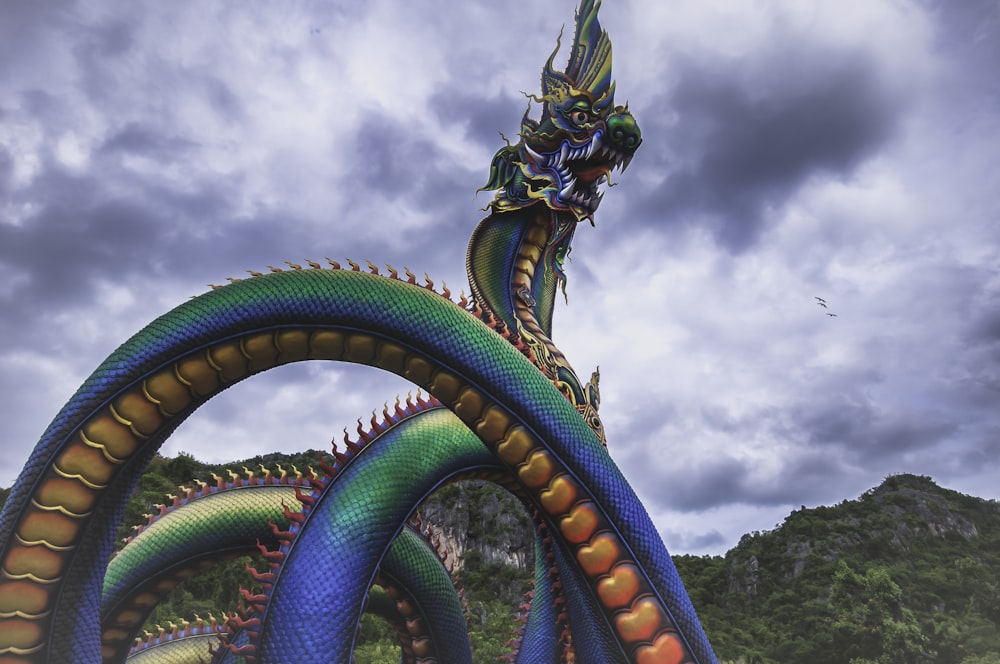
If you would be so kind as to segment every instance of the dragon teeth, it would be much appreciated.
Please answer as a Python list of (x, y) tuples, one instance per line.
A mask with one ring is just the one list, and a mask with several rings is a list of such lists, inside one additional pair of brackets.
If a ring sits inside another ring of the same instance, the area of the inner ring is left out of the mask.
[(572, 147), (567, 143), (563, 143), (558, 154), (553, 154), (543, 158), (528, 147), (528, 152), (536, 161), (561, 172), (567, 161), (578, 160), (589, 160), (596, 154), (601, 157), (613, 160), (618, 154), (613, 148), (603, 145), (599, 133), (586, 145), (579, 147)]
[(600, 134), (596, 134), (593, 138), (587, 150), (585, 158), (589, 159), (593, 156), (594, 152), (600, 148), (601, 144), (600, 138)]
[(547, 165), (548, 158), (544, 157), (533, 150), (525, 144), (524, 147), (526, 151), (529, 155), (535, 162), (543, 165)]
[(576, 182), (576, 178), (571, 178), (563, 188), (560, 192), (560, 196), (565, 199), (571, 199), (573, 196), (573, 189)]

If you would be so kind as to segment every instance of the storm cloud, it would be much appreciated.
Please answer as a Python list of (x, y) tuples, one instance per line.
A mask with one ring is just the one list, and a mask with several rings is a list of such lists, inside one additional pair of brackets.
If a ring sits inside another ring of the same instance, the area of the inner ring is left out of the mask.
[[(673, 552), (721, 553), (745, 532), (771, 528), (791, 510), (855, 497), (894, 472), (917, 472), (964, 492), (1000, 499), (1000, 236), (996, 233), (1000, 122), (1000, 13), (993, 2), (713, 2), (632, 0), (603, 6), (601, 18), (615, 45), (616, 103), (629, 103), (645, 139), (628, 172), (614, 177), (593, 228), (581, 225), (568, 264), (568, 305), (556, 309), (553, 337), (581, 375), (600, 365), (602, 405), (610, 452), (639, 494)], [(0, 486), (12, 483), (46, 425), (86, 376), (125, 339), (162, 313), (226, 279), (329, 256), (411, 268), (458, 293), (465, 283), (465, 245), (491, 195), (479, 192), (503, 135), (514, 140), (529, 101), (561, 28), (572, 24), (574, 4), (455, 2), (439, 0), (223, 5), (13, 1), (0, 10), (0, 415), (7, 436), (0, 450)], [(217, 462), (278, 450), (324, 449), (339, 432), (411, 388), (402, 379), (359, 368), (305, 364), (247, 380), (197, 411), (162, 448)]]

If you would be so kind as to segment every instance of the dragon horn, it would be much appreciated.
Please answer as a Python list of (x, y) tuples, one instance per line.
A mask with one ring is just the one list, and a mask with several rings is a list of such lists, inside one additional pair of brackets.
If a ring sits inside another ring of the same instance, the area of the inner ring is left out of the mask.
[(561, 46), (562, 31), (542, 73), (542, 97), (567, 97), (572, 89), (589, 92), (596, 101), (595, 106), (600, 110), (613, 103), (614, 84), (611, 79), (612, 61), (612, 48), (607, 32), (601, 28), (597, 16), (602, 0), (582, 0), (576, 15), (576, 29), (570, 57), (565, 73), (554, 70), (553, 61)]
[(600, 27), (597, 14), (602, 0), (583, 0), (576, 14), (576, 30), (574, 38), (573, 49), (565, 74), (577, 89), (589, 91), (595, 99), (606, 99), (610, 103), (614, 90), (614, 85), (611, 79), (612, 65), (612, 47), (607, 32)]

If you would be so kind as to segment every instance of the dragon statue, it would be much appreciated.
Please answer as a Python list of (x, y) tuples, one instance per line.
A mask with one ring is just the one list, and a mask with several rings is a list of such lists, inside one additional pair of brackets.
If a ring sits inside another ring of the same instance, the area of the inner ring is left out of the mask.
[[(615, 104), (610, 40), (598, 21), (599, 0), (581, 0), (566, 70), (553, 67), (560, 42), (542, 70), (541, 95), (531, 95), (518, 140), (497, 151), (485, 189), (497, 192), (470, 240), (466, 263), (472, 294), (454, 303), (447, 289), (368, 264), (295, 265), (214, 288), (156, 319), (113, 352), (80, 387), (44, 432), (0, 512), (0, 663), (201, 661), (211, 655), (216, 662), (350, 662), (362, 612), (370, 611), (397, 627), (402, 661), (456, 664), (473, 661), (459, 595), (432, 542), (411, 526), (423, 499), (450, 481), (471, 478), (494, 482), (519, 498), (536, 524), (535, 588), (508, 660), (519, 662), (713, 663), (717, 661), (662, 540), (641, 503), (608, 454), (599, 412), (598, 374), (583, 382), (551, 339), (554, 301), (565, 286), (564, 264), (578, 223), (592, 221), (611, 171), (626, 168), (641, 143), (641, 132), (627, 107)], [(159, 447), (197, 407), (236, 382), (280, 365), (308, 360), (360, 363), (397, 373), (418, 387), (418, 397), (386, 410), (317, 473), (251, 473), (185, 488), (116, 555), (114, 538), (128, 498)], [(157, 601), (194, 571), (246, 552), (259, 552), (268, 571), (255, 573), (260, 591), (243, 591), (248, 605), (219, 623), (214, 616), (141, 636), (142, 626)], [(539, 120), (529, 117), (532, 102), (541, 107)]]

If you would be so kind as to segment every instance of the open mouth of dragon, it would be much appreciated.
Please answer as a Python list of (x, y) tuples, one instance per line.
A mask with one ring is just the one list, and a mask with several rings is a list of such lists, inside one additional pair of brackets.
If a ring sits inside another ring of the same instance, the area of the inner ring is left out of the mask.
[(628, 154), (602, 142), (602, 135), (598, 132), (587, 145), (575, 147), (563, 140), (559, 150), (551, 153), (540, 154), (525, 146), (533, 161), (541, 168), (556, 174), (558, 181), (558, 200), (565, 205), (577, 208), (589, 213), (595, 211), (599, 205), (604, 193), (599, 191), (600, 185), (608, 181), (613, 170), (619, 167), (623, 173), (632, 158), (632, 154)]

